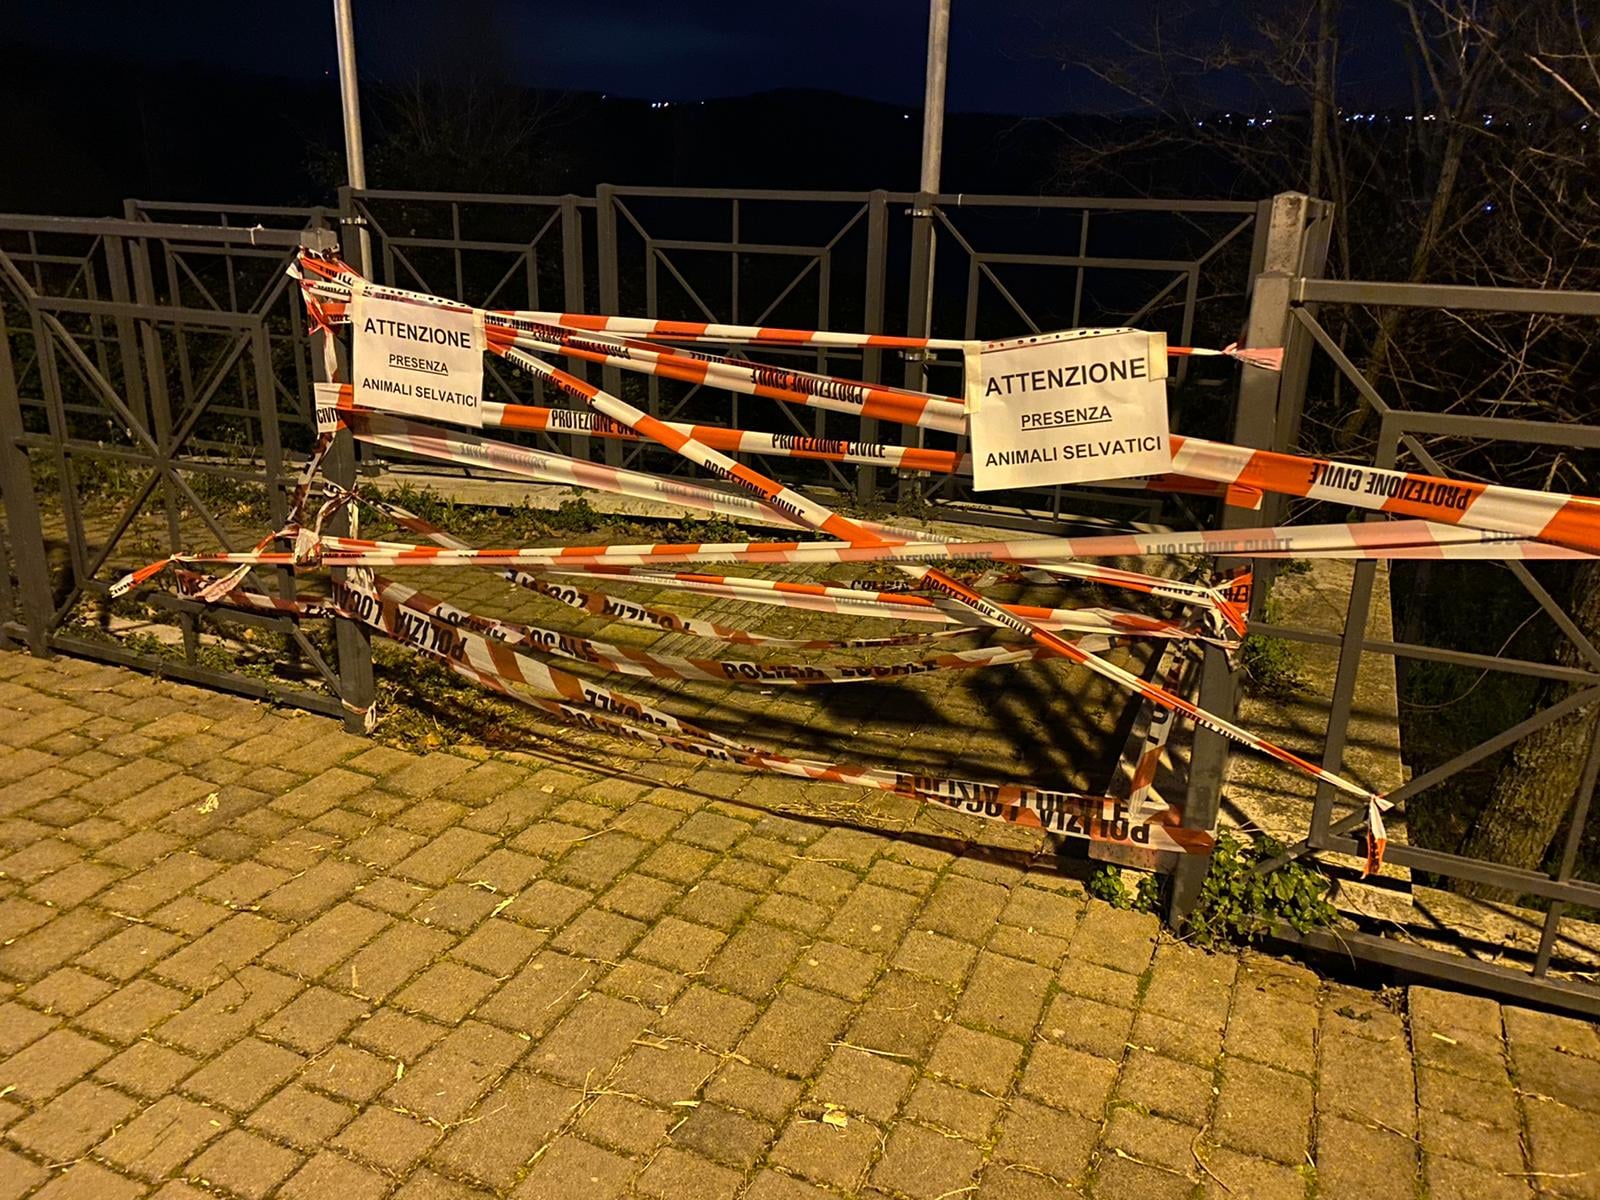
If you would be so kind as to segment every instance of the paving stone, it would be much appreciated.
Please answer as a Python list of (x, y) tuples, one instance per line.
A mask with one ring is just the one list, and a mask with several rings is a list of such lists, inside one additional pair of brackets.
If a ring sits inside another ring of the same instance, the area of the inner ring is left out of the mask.
[(266, 1133), (278, 1140), (307, 1152), (313, 1152), (325, 1145), (329, 1139), (350, 1121), (353, 1111), (349, 1105), (314, 1093), (297, 1084), (289, 1084), (251, 1113), (246, 1122), (251, 1127)]
[(86, 906), (62, 914), (44, 925), (0, 948), (0, 974), (24, 982), (36, 981), (114, 934), (122, 927), (117, 920)]
[(754, 916), (762, 922), (779, 927), (797, 930), (808, 937), (818, 934), (828, 922), (830, 915), (829, 909), (799, 897), (785, 894), (774, 894), (765, 897), (756, 907)]
[(380, 1200), (391, 1191), (392, 1181), (339, 1155), (325, 1151), (315, 1156), (284, 1184), (278, 1195), (285, 1200), (321, 1200), (325, 1197), (336, 1196), (343, 1200)]
[(1318, 1194), (1331, 1200), (1408, 1200), (1416, 1194), (1418, 1164), (1415, 1144), (1407, 1138), (1335, 1117), (1319, 1117), (1317, 1134)]
[(34, 1195), (39, 1200), (134, 1200), (145, 1191), (140, 1185), (117, 1175), (96, 1163), (85, 1161), (72, 1165)]
[(186, 993), (148, 980), (136, 979), (112, 994), (78, 1018), (76, 1025), (85, 1031), (112, 1042), (126, 1044), (156, 1027), (188, 1004), (190, 998)]
[(1224, 954), (1214, 954), (1178, 944), (1169, 944), (1158, 947), (1148, 985), (1141, 1001), (1141, 1010), (1175, 1021), (1221, 1031), (1226, 1023), (1237, 966), (1236, 960)]
[(186, 1172), (248, 1200), (262, 1200), (300, 1164), (298, 1155), (257, 1135), (235, 1129), (227, 1133), (190, 1163)]
[(301, 1074), (301, 1081), (308, 1086), (337, 1097), (359, 1104), (366, 1104), (395, 1079), (395, 1067), (383, 1059), (342, 1042), (309, 1062)]
[(262, 912), (279, 919), (296, 922), (304, 922), (323, 912), (350, 895), (368, 876), (368, 871), (357, 864), (328, 859), (290, 880), (261, 899), (259, 906)]
[(1070, 952), (1075, 958), (1134, 974), (1141, 974), (1150, 963), (1154, 951), (1158, 922), (1152, 914), (1115, 909), (1098, 900), (1090, 900), (1072, 938)]
[(1600, 1195), (1600, 1140), (1594, 1136), (1595, 1120), (1594, 1115), (1547, 1100), (1529, 1099), (1524, 1106), (1528, 1136), (1529, 1163), (1532, 1170), (1549, 1173), (1558, 1194), (1593, 1200)]
[(1116, 1090), (1116, 1100), (1137, 1105), (1153, 1114), (1197, 1126), (1204, 1125), (1212, 1107), (1214, 1085), (1211, 1071), (1134, 1047), (1128, 1054)]
[(0, 1004), (0, 1055), (12, 1054), (41, 1037), (60, 1023), (60, 1017), (43, 1014), (15, 1002)]
[(1486, 1172), (1517, 1174), (1524, 1169), (1523, 1140), (1519, 1129), (1439, 1112), (1423, 1111), (1420, 1120), (1420, 1144), (1425, 1155), (1452, 1158), (1477, 1165)]
[(981, 942), (986, 939), (1010, 898), (1006, 889), (997, 885), (959, 876), (946, 876), (935, 888), (917, 919), (918, 925), (965, 942)]
[(75, 1016), (96, 1003), (112, 990), (112, 985), (96, 977), (71, 967), (64, 967), (53, 972), (25, 990), (21, 995), (25, 1002), (46, 1012), (67, 1016)]
[(1179, 1172), (1190, 1188), (1200, 1173), (1192, 1158), (1201, 1129), (1120, 1104), (1112, 1106), (1103, 1136), (1103, 1149), (1113, 1151), (1110, 1155), (1102, 1154), (1103, 1162), (1129, 1155), (1153, 1167)]
[(234, 1123), (229, 1115), (178, 1096), (168, 1096), (159, 1100), (113, 1134), (98, 1147), (98, 1155), (125, 1172), (150, 1181), (157, 1181), (176, 1171), (202, 1147), (231, 1128)]
[(1560, 1103), (1600, 1114), (1600, 1060), (1592, 1059), (1554, 1049), (1547, 1049), (1522, 1043), (1514, 1045), (1512, 1055), (1517, 1085), (1524, 1090), (1546, 1095)]
[(112, 1051), (98, 1042), (67, 1029), (56, 1029), (0, 1063), (0, 1087), (24, 1102), (40, 1103), (62, 1091), (111, 1056)]
[(715, 880), (702, 880), (687, 891), (677, 890), (682, 897), (675, 908), (677, 915), (700, 925), (709, 925), (720, 930), (733, 930), (760, 898), (752, 891)]
[(668, 916), (659, 921), (635, 947), (634, 952), (639, 958), (689, 974), (698, 973), (727, 938), (721, 931)]
[(788, 1114), (802, 1094), (802, 1085), (797, 1081), (781, 1077), (763, 1069), (729, 1058), (704, 1089), (708, 1100), (776, 1121)]
[(640, 1044), (626, 1054), (612, 1077), (619, 1091), (667, 1106), (683, 1106), (691, 1103), (718, 1066), (718, 1057), (686, 1043), (654, 1043), (641, 1037)]
[(1053, 971), (1034, 964), (1006, 958), (985, 951), (980, 953), (964, 988), (956, 1011), (959, 1019), (969, 1024), (997, 1031), (1014, 1039), (1029, 1039), (1037, 1023), (1053, 981)]
[(234, 1045), (189, 1078), (184, 1085), (187, 1092), (203, 1101), (237, 1112), (245, 1112), (253, 1108), (299, 1071), (306, 1062), (304, 1056), (259, 1039), (249, 1038)]
[(901, 1102), (915, 1081), (916, 1072), (911, 1066), (842, 1044), (833, 1050), (810, 1089), (811, 1099), (824, 1104), (831, 1103), (848, 1112), (887, 1123), (898, 1110)]
[(958, 1193), (969, 1184), (983, 1162), (983, 1153), (977, 1146), (907, 1123), (899, 1123), (891, 1132), (881, 1159), (872, 1170), (872, 1183), (909, 1196), (932, 1198)]
[(1057, 981), (1063, 990), (1073, 995), (1094, 1000), (1104, 1004), (1132, 1008), (1139, 1002), (1139, 979), (1125, 973), (1074, 958), (1068, 958), (1057, 977)]
[(639, 1005), (591, 992), (582, 998), (537, 1046), (530, 1058), (530, 1067), (556, 1079), (576, 1085), (604, 1077), (607, 1071), (625, 1055), (634, 1041), (649, 1024), (652, 1014)]
[(638, 1169), (638, 1163), (572, 1136), (563, 1136), (555, 1141), (534, 1166), (520, 1186), (512, 1194), (515, 1200), (566, 1200), (577, 1196), (605, 1200), (622, 1195), (628, 1181)]
[(584, 1096), (579, 1089), (563, 1087), (523, 1072), (513, 1072), (498, 1084), (473, 1115), (478, 1117), (449, 1132), (431, 1160), (445, 1171), (503, 1189), (515, 1182), (522, 1168), (568, 1118)]
[(977, 952), (977, 948), (969, 943), (926, 929), (914, 929), (902, 940), (893, 958), (893, 965), (902, 970), (956, 987), (964, 980)]
[(397, 865), (393, 870), (400, 876), (433, 886), (444, 886), (460, 872), (484, 857), (495, 845), (494, 839), (488, 835), (459, 827), (449, 829), (429, 839), (425, 845)]
[(1455, 1160), (1429, 1154), (1424, 1159), (1424, 1174), (1429, 1200), (1533, 1200), (1534, 1193), (1528, 1180), (1511, 1175), (1488, 1175), (1481, 1167)]
[(830, 992), (852, 1001), (858, 1001), (864, 998), (883, 969), (883, 960), (869, 953), (836, 943), (818, 942), (808, 947), (797, 961), (790, 976), (793, 981), (809, 987)]
[(927, 1064), (928, 1072), (989, 1094), (1005, 1094), (1023, 1054), (1023, 1045), (1005, 1038), (951, 1024), (938, 1036)]
[(658, 1011), (664, 1010), (688, 984), (681, 974), (630, 958), (619, 964), (602, 978), (598, 986), (599, 990), (617, 998), (637, 1002)]
[(1060, 993), (1051, 1002), (1040, 1025), (1041, 1036), (1103, 1058), (1120, 1059), (1128, 1040), (1134, 1014), (1130, 1010)]
[(147, 924), (141, 924), (126, 928), (103, 941), (77, 959), (79, 965), (100, 975), (121, 982), (135, 978), (183, 944), (182, 938)]
[(402, 1177), (424, 1158), (443, 1135), (437, 1127), (385, 1107), (369, 1106), (341, 1130), (330, 1144), (397, 1177)]
[(1246, 1153), (1292, 1165), (1303, 1162), (1308, 1149), (1313, 1092), (1309, 1080), (1268, 1067), (1232, 1059), (1225, 1061), (1212, 1132), (1221, 1143)]
[(978, 1095), (956, 1086), (932, 1079), (923, 1079), (916, 1084), (902, 1114), (906, 1118), (938, 1130), (976, 1142), (986, 1142), (1002, 1107), (1000, 1099)]
[(918, 1058), (924, 1056), (954, 1008), (950, 991), (934, 982), (896, 971), (888, 971), (881, 977), (865, 1003), (854, 1008), (855, 1016), (849, 1027), (847, 1041), (883, 1053)]
[(567, 887), (547, 879), (537, 879), (521, 892), (505, 910), (506, 917), (536, 928), (555, 929), (563, 925), (574, 915), (590, 903), (591, 894), (576, 888)]
[(1096, 1172), (1092, 1193), (1097, 1200), (1189, 1200), (1195, 1185), (1187, 1175), (1173, 1173), (1174, 1169), (1154, 1166), (1120, 1157), (1109, 1157), (1102, 1160)]
[(494, 977), (453, 962), (444, 961), (433, 965), (395, 996), (393, 1002), (400, 1008), (418, 1012), (434, 1020), (447, 1024), (456, 1024), (475, 1010), (480, 1002), (499, 985)]
[(826, 928), (828, 938), (877, 954), (889, 954), (897, 946), (921, 903), (918, 897), (894, 890), (864, 883), (852, 891), (845, 903), (835, 910), (835, 915)]
[(111, 1088), (88, 1082), (79, 1082), (11, 1128), (6, 1136), (21, 1148), (49, 1162), (60, 1163), (78, 1158), (124, 1121), (138, 1106), (136, 1101)]
[(1086, 1174), (1099, 1131), (1098, 1121), (1062, 1113), (1026, 1100), (1012, 1100), (1002, 1119), (1000, 1136), (993, 1152), (994, 1159), (1036, 1169), (1070, 1184)]
[(174, 1090), (178, 1083), (201, 1065), (198, 1060), (154, 1042), (146, 1040), (136, 1042), (125, 1051), (101, 1065), (95, 1072), (95, 1077), (131, 1093), (150, 1099), (166, 1095)]
[(254, 966), (238, 971), (158, 1027), (157, 1036), (160, 1041), (200, 1055), (212, 1055), (236, 1041), (280, 1009), (304, 989), (297, 980)]
[(7, 1149), (0, 1148), (0, 1200), (18, 1200), (50, 1177), (44, 1169)]
[(1397, 1054), (1390, 1045), (1350, 1035), (1334, 1035), (1323, 1038), (1320, 1048), (1320, 1068), (1317, 1091), (1317, 1110), (1369, 1123), (1380, 1122), (1408, 1136), (1416, 1131), (1416, 1085), (1410, 1055)]
[(448, 1032), (445, 1028), (425, 1020), (385, 1008), (377, 1011), (369, 1018), (360, 1021), (350, 1033), (349, 1040), (354, 1044), (402, 1062), (414, 1061)]
[(767, 1123), (714, 1104), (703, 1103), (690, 1111), (689, 1115), (672, 1131), (671, 1138), (674, 1145), (712, 1161), (743, 1171), (751, 1167), (762, 1155), (773, 1138), (774, 1130)]
[(306, 990), (288, 1005), (259, 1025), (259, 1032), (264, 1036), (307, 1054), (317, 1053), (332, 1045), (369, 1011), (369, 1006), (360, 1000), (320, 987), (314, 987)]
[[(478, 1022), (467, 1022), (445, 1037), (385, 1093), (387, 1100), (427, 1118), (449, 1123), (461, 1119), (485, 1092), (527, 1053), (528, 1043), (516, 1036)], [(384, 1066), (386, 1077), (393, 1079), (395, 1072), (380, 1060), (374, 1060)]]
[(774, 926), (751, 922), (734, 934), (723, 946), (706, 971), (706, 981), (756, 999), (767, 997), (806, 943), (798, 934)]
[(574, 1127), (576, 1133), (590, 1142), (626, 1154), (647, 1157), (666, 1141), (669, 1129), (683, 1118), (677, 1111), (669, 1112), (633, 1099), (613, 1094), (606, 1094), (598, 1097), (582, 1111)]
[(1506, 1036), (1512, 1047), (1514, 1058), (1518, 1047), (1527, 1046), (1600, 1061), (1600, 1029), (1593, 1024), (1570, 1017), (1527, 1009), (1506, 1006), (1501, 1010)]
[(745, 1200), (828, 1200), (833, 1194), (795, 1178), (772, 1170), (764, 1170), (758, 1173), (745, 1193)]
[(1316, 1059), (1316, 1032), (1320, 1021), (1315, 1006), (1250, 987), (1241, 979), (1235, 995), (1224, 1044), (1226, 1053), (1291, 1071), (1308, 1074), (1314, 1070)]
[(539, 954), (478, 1009), (478, 1018), (538, 1038), (550, 1031), (578, 1000), (597, 972), (595, 965), (546, 950)]
[(545, 935), (508, 921), (493, 919), (484, 923), (465, 939), (450, 949), (451, 956), (497, 977), (511, 976), (545, 943)]
[(161, 977), (191, 990), (199, 991), (216, 984), (255, 959), (281, 940), (288, 931), (286, 926), (253, 913), (238, 913), (201, 938), (157, 963), (152, 969)]
[(1103, 1114), (1119, 1069), (1118, 1062), (1045, 1041), (1032, 1044), (1018, 1087), (1019, 1092), (1043, 1103), (1085, 1117), (1099, 1119)]
[(1384, 1002), (1384, 996), (1353, 987), (1330, 982), (1325, 991), (1322, 1004), (1323, 1031), (1325, 1036), (1336, 1034), (1362, 1038), (1405, 1047), (1407, 1042), (1405, 1024), (1400, 1014)]
[(348, 963), (329, 972), (326, 978), (335, 979), (357, 995), (377, 1003), (392, 994), (453, 944), (450, 934), (410, 922), (399, 922), (392, 926), (349, 959)]
[(797, 1076), (809, 1076), (825, 1055), (829, 1045), (850, 1018), (851, 1006), (834, 997), (797, 986), (788, 986), (771, 1002), (739, 1045), (740, 1052), (752, 1061)]
[(575, 956), (608, 963), (617, 961), (626, 954), (647, 928), (643, 923), (597, 907), (591, 907), (566, 924), (551, 940), (552, 948)]
[(1185, 1062), (1209, 1069), (1213, 1067), (1221, 1055), (1222, 1036), (1220, 1031), (1173, 1020), (1142, 1011), (1136, 1015), (1129, 1037), (1130, 1044)]
[(1201, 1172), (1204, 1200), (1224, 1200), (1228, 1196), (1249, 1197), (1253, 1200), (1307, 1200), (1309, 1179), (1303, 1168), (1292, 1167), (1249, 1156), (1227, 1148), (1208, 1144), (1202, 1140), (1193, 1148), (1207, 1168)]
[(865, 1176), (879, 1145), (881, 1134), (872, 1124), (852, 1119), (842, 1128), (814, 1119), (796, 1116), (786, 1125), (769, 1154), (769, 1163), (811, 1181), (854, 1193)]

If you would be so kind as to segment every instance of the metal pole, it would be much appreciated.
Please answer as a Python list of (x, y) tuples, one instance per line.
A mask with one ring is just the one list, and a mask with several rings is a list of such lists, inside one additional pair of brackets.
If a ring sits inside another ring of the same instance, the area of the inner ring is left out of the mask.
[[(911, 212), (912, 257), (906, 333), (913, 337), (931, 335), (935, 252), (934, 197), (939, 191), (946, 82), (950, 0), (930, 0), (920, 180)], [(905, 386), (923, 390), (927, 385), (927, 351), (906, 353)], [(922, 479), (905, 473), (899, 480), (899, 494), (904, 499), (920, 494)], [(923, 446), (926, 432), (918, 428), (904, 431), (905, 444)]]
[(351, 0), (333, 0), (336, 39), (338, 49), (340, 86), (346, 149), (348, 182), (354, 189), (366, 189), (366, 181)]
[(919, 192), (934, 193), (939, 192), (946, 87), (950, 0), (930, 0), (930, 8)]

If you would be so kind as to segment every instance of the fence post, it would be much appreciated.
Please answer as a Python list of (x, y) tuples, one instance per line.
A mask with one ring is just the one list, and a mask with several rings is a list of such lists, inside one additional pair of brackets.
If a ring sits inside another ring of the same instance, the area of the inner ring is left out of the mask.
[[(935, 254), (934, 195), (919, 191), (915, 196), (911, 210), (911, 258), (907, 308), (907, 337), (929, 337), (931, 326)], [(903, 379), (904, 386), (909, 389), (927, 390), (927, 351), (907, 351)], [(899, 495), (904, 499), (921, 495), (922, 479), (904, 472), (900, 477)], [(905, 427), (902, 439), (906, 445), (923, 446), (926, 432), (920, 427)]]
[[(585, 311), (585, 273), (584, 269), (582, 216), (576, 195), (567, 194), (562, 196), (560, 203), (562, 258), (563, 304), (565, 311), (573, 313)], [(587, 461), (592, 458), (592, 440), (586, 436), (574, 436), (570, 442), (572, 456)], [(588, 364), (579, 359), (566, 364), (566, 370), (587, 381), (589, 377)]]
[[(864, 309), (864, 332), (883, 333), (887, 260), (887, 191), (875, 190), (869, 194), (866, 257), (866, 285)], [(878, 496), (878, 479), (876, 466), (861, 465), (857, 475), (857, 499), (864, 504), (872, 503)], [(863, 379), (873, 383), (882, 382), (882, 350), (864, 350), (862, 362)], [(860, 440), (874, 444), (879, 438), (878, 419), (863, 417), (860, 424)]]
[[(615, 190), (612, 185), (602, 184), (596, 187), (596, 201), (598, 294), (601, 313), (609, 315), (618, 314), (621, 310), (617, 233)], [(602, 389), (619, 397), (622, 392), (621, 368), (606, 365), (602, 370)], [(623, 459), (623, 444), (615, 439), (603, 439), (606, 464), (620, 467)]]
[[(1256, 262), (1262, 270), (1254, 282), (1243, 344), (1252, 347), (1282, 347), (1289, 332), (1291, 284), (1303, 266), (1308, 197), (1298, 193), (1281, 193), (1264, 212), (1268, 226), (1263, 240), (1258, 233)], [(1216, 825), (1229, 748), (1224, 736), (1196, 725), (1193, 736), (1183, 822), (1184, 828), (1209, 829)], [(1242, 365), (1233, 439), (1240, 447), (1271, 448), (1278, 445), (1282, 375)], [(1225, 654), (1216, 646), (1204, 647), (1198, 698), (1201, 708), (1231, 719), (1237, 704), (1237, 680)], [(1168, 916), (1172, 925), (1180, 927), (1194, 906), (1209, 865), (1209, 856), (1184, 855), (1175, 871)], [(1283, 507), (1274, 496), (1265, 498), (1261, 513), (1224, 505), (1221, 522), (1223, 529), (1275, 523)], [(1254, 597), (1256, 607), (1264, 602), (1265, 589), (1259, 582)], [(1218, 568), (1243, 560), (1218, 559)], [(1305, 380), (1302, 373), (1296, 380), (1303, 390)]]
[[(370, 632), (362, 623), (343, 617), (334, 619), (336, 662), (346, 730), (364, 734), (375, 695)], [(353, 487), (356, 481), (355, 445), (350, 430), (341, 428), (335, 435), (323, 467), (329, 481), (343, 487)], [(326, 330), (317, 330), (310, 339), (313, 379), (318, 382), (329, 382), (324, 353), (325, 340), (333, 336)], [(331, 231), (310, 228), (302, 236), (302, 244), (310, 248), (327, 248), (337, 243)], [(331, 516), (325, 528), (333, 535), (347, 535), (350, 530), (349, 509), (342, 509)], [(334, 353), (341, 373), (348, 375), (348, 357), (344, 347), (334, 338)], [(343, 223), (339, 240), (347, 249), (357, 230)], [(336, 580), (343, 578), (343, 569), (335, 568), (329, 574)]]
[[(12, 361), (4, 303), (0, 300), (0, 497), (6, 508), (6, 535), (10, 542), (18, 579), (17, 599), (29, 652), (43, 657), (48, 651), (48, 638), (52, 609), (47, 559), (28, 453), (20, 441), (23, 431), (21, 404)], [(0, 574), (8, 569), (0, 559)]]

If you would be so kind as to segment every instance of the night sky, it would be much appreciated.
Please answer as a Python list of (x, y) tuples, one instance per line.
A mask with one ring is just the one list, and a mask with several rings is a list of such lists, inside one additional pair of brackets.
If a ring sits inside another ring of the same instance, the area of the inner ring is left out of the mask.
[[(358, 50), (362, 75), (384, 80), (435, 77), (475, 66), (526, 86), (675, 101), (734, 96), (786, 87), (822, 89), (916, 107), (922, 94), (927, 16), (926, 0), (812, 0), (805, 4), (706, 0), (594, 0), (586, 5), (532, 0), (355, 0)], [(261, 4), (190, 0), (58, 0), (11, 6), (4, 35), (14, 45), (43, 51), (71, 48), (164, 64), (194, 61), (261, 74), (315, 77), (335, 70), (331, 0), (282, 0)], [(1128, 111), (1128, 101), (1069, 60), (1114, 52), (1120, 36), (1142, 29), (1154, 0), (958, 0), (953, 2), (948, 102), (951, 111), (1021, 114)], [(1372, 37), (1345, 67), (1346, 81), (1370, 103), (1399, 102), (1393, 65), (1384, 60), (1385, 37)], [(1346, 10), (1370, 8), (1381, 32), (1399, 8), (1379, 0), (1350, 0)], [(1217, 105), (1248, 104), (1250, 97), (1229, 95), (1223, 80), (1215, 97)]]

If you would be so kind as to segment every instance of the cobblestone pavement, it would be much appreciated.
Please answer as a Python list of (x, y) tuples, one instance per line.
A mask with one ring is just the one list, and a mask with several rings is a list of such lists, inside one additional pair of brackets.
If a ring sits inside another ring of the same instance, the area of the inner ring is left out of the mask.
[(336, 724), (82, 662), (0, 654), (0, 1104), (0, 1198), (266, 1197), (753, 1197), (1339, 1197), (1600, 1197), (1600, 1037), (1590, 1025), (1427, 988), (1385, 1001), (1267, 956), (1208, 955), (1161, 938), (1152, 918), (1108, 909), (1051, 870), (960, 852), (960, 841), (902, 838), (775, 815), (797, 784), (662, 759), (624, 779), (541, 763), (447, 753), (411, 755), (344, 734)]

